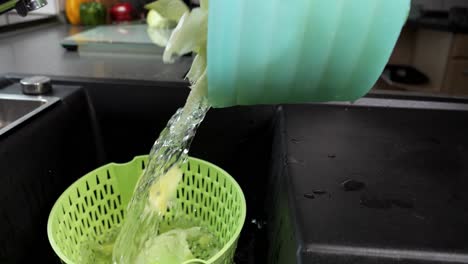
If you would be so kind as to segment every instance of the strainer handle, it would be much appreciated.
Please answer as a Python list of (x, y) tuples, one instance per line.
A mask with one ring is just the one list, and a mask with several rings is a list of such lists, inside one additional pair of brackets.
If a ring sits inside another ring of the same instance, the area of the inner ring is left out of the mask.
[(205, 264), (209, 263), (205, 261), (200, 259), (193, 259), (186, 261), (181, 264)]

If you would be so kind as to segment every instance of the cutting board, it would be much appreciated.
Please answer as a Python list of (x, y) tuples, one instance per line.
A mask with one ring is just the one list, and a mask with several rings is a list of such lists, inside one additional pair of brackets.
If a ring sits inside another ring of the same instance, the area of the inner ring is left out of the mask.
[(61, 45), (68, 50), (76, 50), (101, 53), (127, 53), (142, 54), (149, 53), (153, 55), (157, 54), (162, 55), (164, 48), (154, 44), (148, 36), (146, 24), (126, 24), (124, 25), (108, 25), (98, 26), (70, 36), (62, 40)]

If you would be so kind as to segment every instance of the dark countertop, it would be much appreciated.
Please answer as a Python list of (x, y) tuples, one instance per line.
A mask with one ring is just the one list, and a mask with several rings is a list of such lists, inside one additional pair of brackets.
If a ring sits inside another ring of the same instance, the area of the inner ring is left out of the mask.
[(160, 58), (149, 58), (128, 56), (119, 58), (118, 56), (110, 57), (96, 55), (83, 57), (77, 52), (67, 51), (59, 44), (62, 39), (74, 33), (79, 32), (82, 28), (66, 25), (57, 21), (0, 34), (0, 74), (10, 73), (31, 74), (40, 74), (52, 76), (62, 76), (96, 78), (160, 81), (182, 81), (191, 64), (191, 57), (185, 57), (173, 64), (164, 64)]
[[(183, 77), (188, 70), (192, 61), (191, 57), (184, 57), (174, 64), (164, 64), (160, 58), (147, 58), (140, 56), (106, 56), (102, 55), (82, 56), (77, 52), (65, 50), (60, 44), (62, 39), (83, 30), (83, 28), (66, 25), (58, 21), (53, 21), (41, 25), (25, 28), (4, 33), (0, 33), (0, 74), (10, 73), (29, 74), (40, 74), (54, 76), (97, 78), (133, 80), (164, 81), (183, 81)], [(440, 18), (426, 19), (409, 20), (407, 26), (433, 29), (435, 30), (452, 31), (447, 19)]]

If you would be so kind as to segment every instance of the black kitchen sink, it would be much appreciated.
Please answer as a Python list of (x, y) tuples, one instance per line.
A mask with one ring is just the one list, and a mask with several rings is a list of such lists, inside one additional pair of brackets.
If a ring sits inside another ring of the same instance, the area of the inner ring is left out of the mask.
[[(468, 263), (468, 241), (465, 235), (468, 231), (468, 136), (468, 102), (462, 99), (432, 98), (417, 96), (370, 94), (353, 104), (340, 103), (270, 106), (235, 107), (211, 110), (202, 124), (192, 145), (190, 155), (212, 162), (229, 172), (240, 184), (246, 196), (248, 212), (235, 257), (236, 264), (272, 263)], [(135, 156), (148, 153), (158, 134), (175, 111), (184, 104), (188, 91), (186, 82), (158, 82), (81, 79), (53, 77), (53, 96), (61, 99), (59, 103), (13, 133), (0, 136), (0, 203), (0, 237), (0, 263), (29, 263), (31, 255), (24, 253), (39, 249), (34, 258), (50, 263), (59, 263), (47, 240), (46, 227), (48, 214), (57, 197), (76, 179), (99, 166), (111, 162), (127, 162)], [(1, 89), (14, 90), (21, 75), (8, 75), (9, 87)]]
[(54, 104), (58, 101), (58, 98), (52, 97), (43, 96), (39, 97), (31, 96), (27, 96), (19, 94), (4, 94), (0, 93), (0, 135), (7, 132), (11, 129), (32, 117), (33, 117)]
[[(48, 95), (60, 98), (60, 102), (44, 114), (39, 116), (8, 135), (0, 135), (0, 179), (1, 215), (0, 235), (3, 239), (0, 243), (0, 263), (30, 263), (30, 255), (24, 253), (39, 249), (36, 257), (48, 263), (60, 263), (49, 244), (46, 232), (48, 214), (59, 195), (75, 180), (91, 170), (110, 162), (122, 163), (132, 160), (135, 156), (147, 154), (158, 135), (174, 112), (183, 105), (189, 90), (186, 83), (161, 83), (68, 79), (53, 78), (53, 93)], [(273, 131), (272, 122), (276, 107), (270, 106), (212, 109), (199, 129), (189, 155), (215, 163), (235, 177), (245, 194), (248, 205), (247, 218), (235, 258), (236, 263), (265, 263), (266, 256), (265, 229), (261, 226), (265, 218), (264, 201), (268, 176)], [(1, 90), (11, 93), (21, 90), (17, 82), (22, 76), (10, 76), (11, 85)]]
[(267, 221), (271, 226), (269, 241), (274, 241), (268, 263), (313, 263), (406, 263), (468, 263), (468, 169), (468, 122), (468, 105), (457, 103), (434, 103), (412, 100), (387, 100), (366, 98), (353, 104), (302, 105), (284, 106), (279, 117), (274, 146), (275, 157), (273, 164), (288, 164), (273, 169), (271, 202), (273, 212)]

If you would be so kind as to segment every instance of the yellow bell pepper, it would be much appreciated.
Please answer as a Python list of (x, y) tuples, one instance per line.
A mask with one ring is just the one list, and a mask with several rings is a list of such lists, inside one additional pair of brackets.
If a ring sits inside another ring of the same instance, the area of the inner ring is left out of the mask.
[(65, 5), (65, 10), (66, 16), (69, 22), (73, 25), (79, 25), (81, 21), (80, 20), (80, 5), (83, 3), (90, 2), (93, 0), (66, 0)]

